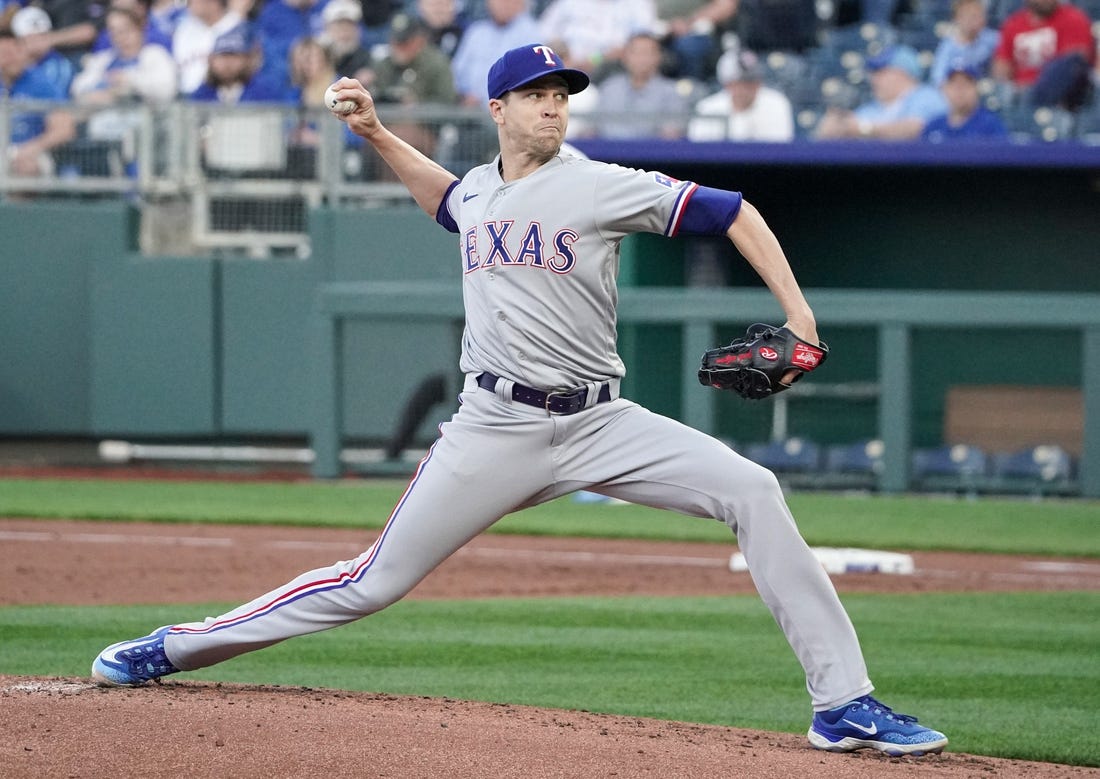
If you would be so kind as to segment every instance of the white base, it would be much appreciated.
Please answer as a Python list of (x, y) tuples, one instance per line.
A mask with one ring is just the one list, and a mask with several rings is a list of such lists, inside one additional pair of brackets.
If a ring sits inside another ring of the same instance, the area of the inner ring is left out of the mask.
[[(811, 547), (812, 551), (827, 573), (832, 574), (859, 573), (879, 573), (899, 575), (912, 575), (915, 569), (913, 558), (908, 554), (853, 548)], [(748, 570), (744, 555), (739, 552), (731, 556), (729, 567), (732, 572), (743, 572)]]

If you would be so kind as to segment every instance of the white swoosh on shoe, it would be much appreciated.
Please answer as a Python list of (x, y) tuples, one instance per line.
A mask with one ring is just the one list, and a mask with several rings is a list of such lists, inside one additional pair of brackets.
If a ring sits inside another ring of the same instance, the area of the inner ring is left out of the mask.
[(875, 735), (878, 731), (877, 724), (872, 722), (869, 727), (858, 724), (847, 719), (842, 719), (843, 722), (869, 735)]

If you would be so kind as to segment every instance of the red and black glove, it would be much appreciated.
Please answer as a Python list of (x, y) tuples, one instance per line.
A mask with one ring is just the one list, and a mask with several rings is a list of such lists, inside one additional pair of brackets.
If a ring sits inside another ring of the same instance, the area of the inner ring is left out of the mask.
[[(726, 346), (708, 350), (703, 355), (698, 376), (700, 383), (720, 389), (731, 390), (748, 399), (762, 399), (787, 389), (805, 374), (817, 369), (828, 357), (829, 349), (826, 343), (812, 344), (796, 336), (789, 328), (757, 323), (750, 326), (744, 337), (735, 340)], [(788, 384), (783, 381), (785, 375), (793, 370), (797, 372)]]

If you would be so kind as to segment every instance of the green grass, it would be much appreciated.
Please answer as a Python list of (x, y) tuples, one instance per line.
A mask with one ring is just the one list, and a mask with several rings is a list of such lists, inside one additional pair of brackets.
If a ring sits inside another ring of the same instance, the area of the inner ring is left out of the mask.
[[(207, 680), (327, 687), (517, 703), (804, 733), (810, 712), (800, 668), (759, 598), (743, 596), (714, 598), (609, 598), (466, 601), (406, 601), (344, 628), (301, 638), (182, 677)], [(881, 698), (949, 734), (952, 750), (1003, 757), (1100, 766), (1100, 746), (1095, 727), (1096, 702), (1100, 696), (1100, 619), (1100, 592), (991, 594), (849, 595), (844, 600), (858, 631)], [(0, 673), (25, 675), (87, 675), (91, 658), (108, 642), (143, 633), (153, 626), (222, 612), (225, 605), (199, 607), (160, 606), (118, 608), (0, 607)]]
[[(0, 479), (0, 516), (45, 517), (251, 524), (286, 524), (344, 527), (380, 528), (405, 487), (401, 481), (368, 481), (261, 483), (20, 479)], [(974, 500), (910, 496), (899, 497), (796, 493), (789, 500), (804, 536), (811, 544), (915, 550), (946, 550), (1100, 557), (1100, 501), (978, 499)], [(723, 541), (731, 539), (729, 531), (716, 522), (679, 517), (644, 507), (578, 504), (566, 498), (504, 518), (492, 531), (544, 535)]]

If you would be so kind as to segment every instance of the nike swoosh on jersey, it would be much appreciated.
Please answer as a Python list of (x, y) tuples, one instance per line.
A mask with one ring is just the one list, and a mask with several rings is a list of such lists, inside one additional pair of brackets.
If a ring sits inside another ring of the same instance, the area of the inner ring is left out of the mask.
[(878, 731), (876, 723), (872, 723), (869, 727), (858, 724), (847, 719), (842, 719), (843, 722), (869, 735), (875, 735)]
[(464, 203), (478, 196), (479, 193), (467, 193), (463, 195), (462, 202)]

